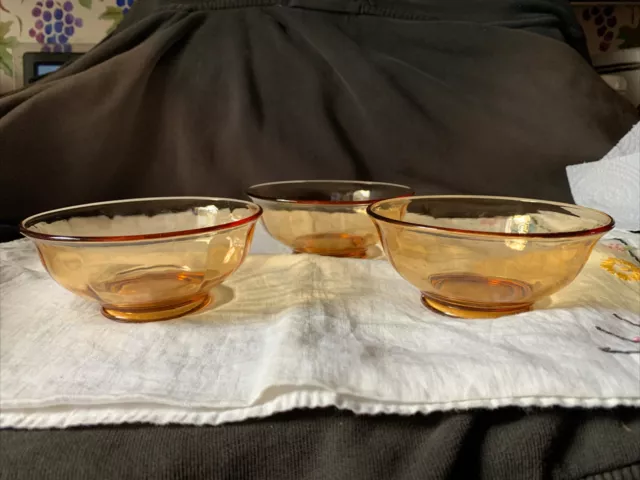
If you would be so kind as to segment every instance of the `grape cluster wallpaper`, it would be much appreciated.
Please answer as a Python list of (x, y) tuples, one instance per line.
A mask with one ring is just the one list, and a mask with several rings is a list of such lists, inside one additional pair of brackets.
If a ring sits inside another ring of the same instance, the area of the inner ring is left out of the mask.
[(592, 55), (623, 49), (635, 47), (640, 47), (640, 3), (638, 6), (607, 4), (594, 4), (575, 8), (575, 12), (586, 34), (589, 48)]
[[(54, 52), (85, 51), (97, 43), (116, 27), (129, 10), (135, 0), (0, 0), (0, 93), (21, 86), (22, 55), (28, 51), (50, 51)], [(575, 6), (575, 12), (585, 31), (591, 53), (596, 54), (640, 46), (640, 6), (630, 6), (628, 2), (617, 5), (613, 2)]]
[(84, 51), (97, 43), (116, 27), (133, 4), (134, 0), (0, 0), (0, 92), (19, 86), (14, 84), (22, 67), (20, 56), (27, 51), (64, 52), (75, 51)]

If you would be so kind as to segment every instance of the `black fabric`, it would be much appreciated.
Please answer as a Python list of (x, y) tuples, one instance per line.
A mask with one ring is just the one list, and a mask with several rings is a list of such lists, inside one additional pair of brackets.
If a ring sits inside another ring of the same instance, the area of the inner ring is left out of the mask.
[(21, 91), (0, 99), (0, 224), (13, 225), (27, 215), (66, 205), (128, 197), (175, 195), (242, 196), (244, 188), (259, 182), (292, 179), (346, 179), (379, 180), (408, 184), (421, 193), (495, 194), (572, 201), (565, 170), (566, 165), (599, 159), (638, 119), (637, 111), (602, 82), (587, 62), (582, 35), (566, 0), (418, 0), (403, 2), (388, 0), (218, 0), (211, 2), (139, 0), (116, 32), (76, 62)]
[(637, 480), (640, 476), (640, 411), (622, 408), (611, 410), (554, 409), (524, 411), (513, 407), (495, 411), (475, 411), (406, 417), (388, 416), (357, 416), (331, 409), (290, 412), (262, 420), (210, 427), (132, 425), (115, 427), (76, 428), (56, 431), (0, 431), (0, 477), (14, 480), (31, 479), (63, 480), (190, 479), (365, 480), (433, 480), (437, 479), (538, 480), (546, 479)]

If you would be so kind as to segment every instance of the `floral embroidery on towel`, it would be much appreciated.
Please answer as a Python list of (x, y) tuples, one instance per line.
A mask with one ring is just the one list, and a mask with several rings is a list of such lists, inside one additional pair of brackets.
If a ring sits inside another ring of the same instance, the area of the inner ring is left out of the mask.
[(625, 254), (631, 259), (640, 265), (640, 249), (629, 244), (629, 242), (621, 238), (612, 238), (603, 241), (602, 244), (606, 247), (617, 252)]
[(622, 280), (627, 281), (640, 281), (640, 268), (629, 261), (613, 257), (609, 257), (601, 262), (601, 267)]
[(629, 247), (623, 244), (616, 241), (617, 242), (610, 242), (604, 243), (604, 246), (608, 248), (617, 252), (624, 253), (628, 251)]
[[(640, 354), (640, 335), (629, 337), (623, 334), (616, 333), (598, 326), (594, 327), (599, 331), (623, 341), (637, 345), (638, 349), (628, 349), (604, 347), (599, 347), (601, 351), (608, 353), (621, 354)], [(623, 322), (624, 327), (629, 325), (635, 328), (637, 333), (640, 334), (640, 323), (635, 323), (615, 313), (612, 315), (617, 319)]]

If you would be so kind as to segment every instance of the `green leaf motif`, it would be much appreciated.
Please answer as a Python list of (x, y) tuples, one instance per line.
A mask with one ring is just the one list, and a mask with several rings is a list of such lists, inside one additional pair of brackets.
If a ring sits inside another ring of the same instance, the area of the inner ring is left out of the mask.
[(13, 76), (13, 62), (11, 53), (4, 46), (0, 44), (0, 71), (11, 77)]
[(124, 16), (121, 9), (117, 7), (109, 6), (105, 10), (99, 17), (99, 19), (104, 20), (111, 21), (112, 24), (107, 31), (107, 34), (109, 34), (115, 30), (118, 25), (122, 20)]
[(0, 45), (0, 72), (4, 73), (9, 76), (13, 78), (13, 59), (10, 52), (5, 48)]
[(100, 14), (99, 18), (105, 20), (120, 20), (123, 18), (123, 14), (121, 9), (117, 7), (112, 6), (108, 6), (102, 14)]
[(16, 37), (7, 37), (13, 22), (9, 21), (7, 22), (0, 22), (0, 72), (2, 72), (9, 76), (13, 76), (13, 58), (11, 50), (17, 45), (18, 41)]
[(79, 0), (78, 2), (81, 6), (85, 8), (90, 9), (92, 8), (92, 0)]
[(10, 29), (11, 26), (13, 22), (11, 21), (7, 21), (9, 22), (0, 22), (0, 40), (1, 40), (9, 33)]

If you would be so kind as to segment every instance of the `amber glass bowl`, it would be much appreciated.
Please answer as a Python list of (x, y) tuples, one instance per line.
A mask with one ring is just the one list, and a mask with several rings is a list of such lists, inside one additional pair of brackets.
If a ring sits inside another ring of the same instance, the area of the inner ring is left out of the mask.
[(247, 195), (264, 209), (263, 224), (272, 237), (293, 249), (294, 253), (307, 253), (340, 257), (366, 258), (378, 241), (376, 229), (366, 213), (367, 206), (379, 200), (414, 194), (409, 187), (389, 183), (350, 181), (287, 181), (254, 185), (247, 190)]
[(615, 225), (613, 219), (605, 213), (573, 205), (527, 199), (473, 196), (422, 196), (382, 201), (372, 205), (367, 209), (378, 229), (386, 255), (399, 274), (422, 292), (422, 301), (426, 306), (448, 315), (465, 318), (493, 318), (529, 310), (535, 302), (558, 291), (573, 281), (585, 264), (596, 242)]
[(46, 212), (28, 218), (21, 223), (21, 232), (35, 243), (46, 270), (63, 287), (81, 296), (99, 302), (106, 317), (121, 321), (140, 322), (170, 319), (194, 312), (209, 303), (211, 289), (221, 283), (239, 267), (249, 250), (255, 224), (262, 212), (260, 206), (244, 201), (220, 198), (179, 197), (140, 199), (83, 205)]

